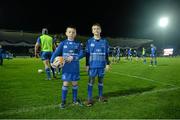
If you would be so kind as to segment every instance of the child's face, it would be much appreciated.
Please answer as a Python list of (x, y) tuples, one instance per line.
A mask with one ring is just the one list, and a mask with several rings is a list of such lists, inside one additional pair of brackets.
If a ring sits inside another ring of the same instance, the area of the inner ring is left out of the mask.
[(100, 35), (101, 31), (101, 28), (100, 27), (95, 25), (96, 26), (92, 26), (92, 33), (95, 35)]
[(73, 28), (67, 28), (66, 31), (66, 35), (68, 39), (70, 39), (74, 40), (74, 39), (76, 36), (76, 30)]

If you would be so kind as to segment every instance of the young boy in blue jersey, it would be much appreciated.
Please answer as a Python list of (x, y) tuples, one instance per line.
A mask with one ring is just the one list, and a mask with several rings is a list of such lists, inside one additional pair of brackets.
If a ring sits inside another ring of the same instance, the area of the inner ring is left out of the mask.
[(151, 66), (155, 65), (156, 67), (157, 63), (157, 57), (156, 59), (157, 55), (157, 51), (156, 47), (152, 44), (150, 45), (151, 47), (151, 56), (150, 54), (151, 58)]
[(93, 105), (92, 94), (93, 86), (95, 79), (95, 77), (98, 77), (98, 93), (99, 101), (106, 102), (107, 102), (107, 98), (106, 100), (103, 96), (103, 85), (104, 71), (105, 73), (104, 69), (108, 70), (109, 69), (109, 65), (108, 52), (109, 46), (107, 40), (103, 38), (101, 38), (101, 28), (100, 24), (97, 23), (92, 26), (92, 32), (94, 36), (87, 41), (86, 46), (86, 66), (88, 73), (89, 77), (88, 86), (88, 97), (87, 106), (89, 107)]
[(69, 82), (72, 82), (72, 86), (73, 104), (77, 105), (75, 104), (81, 105), (80, 101), (77, 99), (78, 89), (78, 81), (80, 78), (80, 72), (79, 61), (82, 57), (83, 59), (83, 51), (80, 42), (79, 42), (75, 40), (76, 34), (76, 28), (71, 26), (69, 26), (68, 28), (67, 26), (66, 33), (67, 39), (61, 42), (58, 47), (53, 54), (51, 58), (51, 63), (53, 63), (54, 59), (58, 56), (62, 56), (65, 60), (66, 58), (66, 62), (62, 68), (62, 78), (63, 82), (62, 89), (62, 102), (60, 106), (60, 108), (65, 108), (66, 104), (66, 98), (68, 90), (68, 86)]
[(35, 45), (35, 57), (39, 57), (39, 48), (41, 52), (41, 58), (44, 64), (46, 73), (47, 75), (47, 80), (51, 80), (51, 69), (53, 73), (53, 75), (54, 79), (55, 78), (54, 67), (53, 69), (50, 65), (50, 59), (52, 55), (53, 51), (54, 47), (55, 49), (55, 43), (54, 45), (53, 39), (52, 37), (48, 35), (48, 29), (44, 28), (42, 30), (42, 35), (40, 37), (39, 36)]

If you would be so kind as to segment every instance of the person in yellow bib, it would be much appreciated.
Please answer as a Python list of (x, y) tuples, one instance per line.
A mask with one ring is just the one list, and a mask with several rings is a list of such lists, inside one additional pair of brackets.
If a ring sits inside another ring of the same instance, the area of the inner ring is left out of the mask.
[(45, 70), (47, 75), (47, 80), (51, 80), (51, 69), (53, 74), (54, 79), (56, 77), (55, 75), (54, 68), (50, 67), (50, 61), (53, 51), (54, 47), (55, 49), (55, 43), (54, 45), (53, 39), (52, 37), (48, 35), (48, 30), (47, 28), (43, 28), (42, 31), (42, 35), (38, 37), (37, 41), (35, 45), (35, 57), (39, 57), (38, 51), (39, 52), (40, 50), (40, 56), (45, 66)]
[(146, 64), (146, 50), (143, 46), (142, 51), (142, 53), (143, 63)]

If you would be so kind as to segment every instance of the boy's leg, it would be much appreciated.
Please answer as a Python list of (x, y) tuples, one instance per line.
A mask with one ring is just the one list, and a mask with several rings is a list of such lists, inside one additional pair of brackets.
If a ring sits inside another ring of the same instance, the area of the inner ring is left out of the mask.
[(60, 107), (63, 108), (65, 107), (66, 100), (68, 89), (68, 82), (66, 81), (63, 82), (62, 91), (62, 102)]
[(95, 77), (89, 77), (88, 88), (88, 101), (91, 101), (92, 99), (92, 93), (94, 81), (95, 81)]
[(98, 90), (99, 92), (98, 93), (99, 97), (102, 97), (103, 93), (103, 77), (98, 77)]
[(104, 69), (98, 69), (98, 89), (99, 101), (102, 102), (107, 102), (107, 98), (106, 100), (103, 96), (103, 85), (104, 73)]
[(72, 84), (73, 85), (72, 88), (73, 102), (76, 103), (77, 101), (78, 87), (77, 81), (73, 81)]
[(44, 60), (43, 62), (45, 66), (46, 76), (47, 74), (47, 79), (50, 80), (51, 79), (50, 68), (49, 60)]

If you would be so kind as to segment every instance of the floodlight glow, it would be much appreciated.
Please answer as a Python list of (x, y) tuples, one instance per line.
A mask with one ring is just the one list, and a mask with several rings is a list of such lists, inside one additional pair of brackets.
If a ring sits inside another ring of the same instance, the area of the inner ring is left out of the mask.
[(173, 50), (175, 49), (171, 48), (166, 48), (168, 49), (164, 49), (164, 54), (162, 55), (166, 56), (173, 55)]
[(168, 23), (169, 23), (169, 19), (167, 17), (164, 17), (160, 18), (159, 22), (159, 26), (163, 28), (167, 27)]

